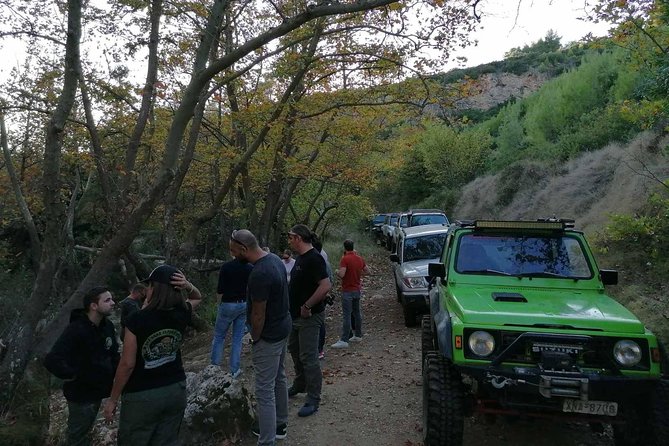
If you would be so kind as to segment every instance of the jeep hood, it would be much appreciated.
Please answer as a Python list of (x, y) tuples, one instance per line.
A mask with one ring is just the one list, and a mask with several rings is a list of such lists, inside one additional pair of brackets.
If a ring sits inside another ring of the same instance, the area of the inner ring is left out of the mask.
[[(631, 312), (610, 297), (595, 290), (586, 290), (534, 289), (503, 287), (456, 287), (452, 289), (454, 296), (454, 309), (465, 324), (521, 326), (548, 328), (574, 327), (574, 329), (599, 330), (610, 332), (643, 334), (646, 328)], [(493, 292), (520, 293), (528, 302), (510, 301), (495, 301), (492, 296)]]
[(400, 267), (403, 277), (413, 277), (422, 276), (426, 277), (428, 274), (428, 267), (429, 263), (437, 262), (439, 259), (434, 258), (432, 259), (425, 259), (417, 260), (413, 261), (403, 262)]

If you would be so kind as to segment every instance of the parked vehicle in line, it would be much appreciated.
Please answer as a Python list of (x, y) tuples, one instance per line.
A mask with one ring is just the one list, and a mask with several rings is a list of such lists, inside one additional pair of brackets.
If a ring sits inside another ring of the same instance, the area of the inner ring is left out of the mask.
[(410, 227), (433, 224), (440, 224), (448, 226), (450, 223), (444, 212), (438, 209), (410, 209), (408, 219), (407, 226)]
[(377, 241), (381, 239), (381, 228), (385, 221), (386, 214), (382, 213), (373, 215), (370, 221), (369, 229), (373, 238), (373, 239)]
[(399, 217), (396, 221), (394, 226), (390, 230), (391, 235), (390, 252), (397, 252), (397, 246), (402, 230), (408, 226), (408, 220), (409, 216), (408, 212), (402, 212)]
[(428, 264), (436, 261), (440, 258), (446, 238), (448, 228), (442, 225), (428, 225), (403, 229), (403, 235), (397, 248), (397, 254), (390, 254), (390, 260), (394, 263), (393, 268), (397, 299), (403, 307), (404, 320), (405, 326), (410, 327), (417, 325), (417, 316), (429, 312), (428, 287), (427, 274)]
[(422, 328), (424, 445), (460, 446), (463, 440), (464, 418), (476, 412), (490, 415), (529, 416), (583, 421), (595, 426), (612, 424), (616, 445), (665, 445), (669, 436), (669, 388), (667, 359), (657, 338), (627, 309), (606, 294), (605, 286), (617, 284), (617, 271), (599, 269), (583, 233), (573, 229), (573, 220), (550, 220), (532, 221), (494, 221), (482, 220), (451, 224), (441, 260), (428, 266), (430, 314), (423, 317)]
[(389, 213), (386, 215), (384, 223), (381, 228), (382, 235), (382, 239), (384, 246), (389, 250), (392, 242), (392, 228), (395, 224), (400, 214), (396, 212), (393, 213)]

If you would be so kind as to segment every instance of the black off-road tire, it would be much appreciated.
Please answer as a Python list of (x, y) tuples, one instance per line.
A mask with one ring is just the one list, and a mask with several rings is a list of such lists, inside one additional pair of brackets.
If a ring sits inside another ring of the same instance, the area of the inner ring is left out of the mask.
[(625, 420), (625, 424), (613, 425), (615, 446), (665, 446), (669, 438), (669, 381), (664, 379), (658, 381), (654, 390), (645, 397), (639, 398), (632, 401), (623, 402), (619, 407)]
[(460, 373), (452, 366), (448, 360), (435, 351), (426, 355), (423, 371), (423, 440), (425, 446), (461, 446), (463, 441), (464, 421), (464, 387), (462, 383)]
[(651, 438), (653, 439), (648, 444), (656, 446), (666, 445), (669, 440), (669, 380), (665, 379), (661, 379), (657, 384), (651, 402), (651, 424), (650, 429), (652, 433)]
[(397, 298), (397, 302), (401, 303), (402, 299), (400, 298), (402, 297), (400, 288), (398, 286), (396, 281), (395, 284)]
[(406, 327), (414, 327), (417, 325), (416, 318), (416, 312), (408, 307), (407, 305), (403, 305), (403, 307), (404, 323)]
[(422, 367), (424, 367), (427, 354), (433, 352), (437, 350), (432, 327), (432, 321), (430, 315), (423, 315), (421, 322), (421, 335), (422, 347), (421, 351), (422, 357)]

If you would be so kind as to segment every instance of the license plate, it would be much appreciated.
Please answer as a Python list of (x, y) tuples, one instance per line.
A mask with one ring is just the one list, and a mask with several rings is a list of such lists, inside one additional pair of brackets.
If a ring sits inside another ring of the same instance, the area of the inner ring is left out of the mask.
[(618, 404), (615, 402), (599, 401), (588, 401), (565, 399), (563, 402), (563, 412), (574, 412), (594, 415), (617, 416)]

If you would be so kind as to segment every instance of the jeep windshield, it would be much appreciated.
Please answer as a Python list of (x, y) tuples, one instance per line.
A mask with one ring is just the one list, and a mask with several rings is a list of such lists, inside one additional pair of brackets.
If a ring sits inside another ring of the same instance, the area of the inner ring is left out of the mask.
[(421, 214), (417, 215), (411, 215), (410, 226), (420, 226), (434, 224), (440, 224), (447, 225), (449, 224), (448, 220), (445, 215), (441, 214)]
[(466, 234), (459, 239), (455, 268), (458, 273), (504, 275), (519, 277), (534, 277), (580, 279), (588, 279), (593, 277), (592, 269), (581, 244), (577, 238), (563, 234), (518, 236), (485, 234), (486, 235)]
[(403, 260), (405, 262), (438, 258), (441, 256), (442, 251), (446, 237), (446, 233), (442, 233), (440, 234), (435, 234), (406, 238), (404, 243)]

